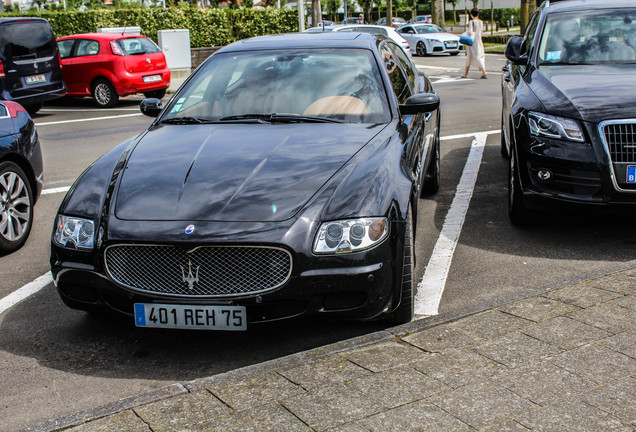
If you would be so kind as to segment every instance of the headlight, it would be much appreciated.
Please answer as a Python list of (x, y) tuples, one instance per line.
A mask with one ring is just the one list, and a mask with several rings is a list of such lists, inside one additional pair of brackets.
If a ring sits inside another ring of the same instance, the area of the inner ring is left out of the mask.
[(583, 133), (579, 125), (575, 120), (534, 112), (529, 112), (528, 117), (530, 132), (532, 135), (552, 138), (569, 140), (583, 143), (584, 139)]
[(94, 246), (94, 222), (87, 219), (57, 215), (56, 224), (53, 240), (55, 244), (62, 247), (72, 249), (92, 249)]
[(371, 248), (386, 238), (389, 232), (389, 221), (385, 218), (363, 218), (338, 221), (328, 222), (322, 224), (315, 239), (313, 251), (317, 254), (349, 253)]

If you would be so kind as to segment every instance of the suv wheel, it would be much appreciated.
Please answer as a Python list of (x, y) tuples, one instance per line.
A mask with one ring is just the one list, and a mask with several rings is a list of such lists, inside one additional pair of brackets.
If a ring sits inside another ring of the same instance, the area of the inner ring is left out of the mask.
[(14, 251), (20, 248), (26, 241), (28, 237), (32, 226), (33, 218), (33, 197), (29, 181), (23, 170), (19, 166), (12, 162), (0, 162), (0, 254), (6, 254)]
[(529, 212), (523, 203), (523, 199), (522, 194), (518, 168), (516, 159), (516, 155), (513, 149), (511, 150), (509, 161), (508, 201), (508, 209), (509, 217), (513, 224), (520, 226), (527, 225), (530, 219), (530, 215)]
[(96, 104), (100, 107), (105, 108), (109, 108), (115, 106), (119, 102), (119, 97), (114, 87), (108, 80), (104, 79), (99, 79), (93, 84), (92, 91), (92, 96)]

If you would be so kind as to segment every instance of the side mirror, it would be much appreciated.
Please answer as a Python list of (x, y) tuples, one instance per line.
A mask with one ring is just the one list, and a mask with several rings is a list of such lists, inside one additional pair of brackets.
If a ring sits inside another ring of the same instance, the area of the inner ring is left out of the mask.
[(408, 98), (405, 104), (401, 104), (399, 107), (400, 114), (405, 115), (425, 113), (431, 112), (439, 108), (440, 102), (439, 95), (432, 93), (424, 93), (420, 94), (416, 94)]
[(523, 65), (527, 63), (529, 57), (525, 53), (525, 38), (518, 36), (512, 36), (509, 40), (506, 46), (505, 53), (505, 57), (509, 60), (514, 64), (519, 65)]
[(151, 117), (157, 117), (163, 108), (161, 99), (152, 98), (148, 98), (150, 99), (145, 99), (141, 102), (140, 107), (140, 111), (145, 115)]

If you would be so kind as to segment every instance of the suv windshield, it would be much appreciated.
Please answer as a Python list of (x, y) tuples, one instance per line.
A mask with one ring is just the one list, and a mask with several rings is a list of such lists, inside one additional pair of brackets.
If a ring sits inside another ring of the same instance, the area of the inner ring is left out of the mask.
[(155, 53), (160, 52), (160, 48), (149, 39), (145, 37), (138, 38), (133, 38), (121, 39), (117, 40), (117, 44), (121, 47), (125, 55), (138, 55)]
[(22, 60), (51, 57), (55, 54), (57, 46), (52, 30), (47, 22), (39, 21), (19, 21), (2, 24), (0, 32), (0, 51), (4, 57), (16, 60)]
[(193, 78), (172, 102), (163, 121), (175, 118), (190, 118), (205, 122), (230, 120), (262, 118), (281, 120), (281, 113), (288, 119), (291, 115), (314, 121), (318, 118), (332, 119), (360, 123), (385, 123), (390, 121), (390, 112), (379, 69), (371, 51), (364, 49), (318, 49), (261, 51), (216, 54)]
[(577, 12), (573, 13), (556, 13), (548, 16), (539, 47), (539, 64), (585, 64), (605, 62), (628, 63), (636, 63), (636, 8), (628, 9), (612, 9)]

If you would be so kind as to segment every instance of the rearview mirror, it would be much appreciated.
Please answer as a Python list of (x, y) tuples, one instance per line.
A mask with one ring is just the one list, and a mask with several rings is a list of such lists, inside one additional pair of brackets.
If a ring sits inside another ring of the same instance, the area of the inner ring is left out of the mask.
[(163, 109), (162, 102), (160, 99), (153, 98), (149, 98), (142, 101), (140, 105), (140, 111), (145, 115), (151, 117), (157, 117), (162, 110)]
[(522, 65), (526, 64), (528, 60), (528, 56), (525, 52), (525, 38), (518, 36), (512, 36), (509, 40), (506, 46), (505, 53), (505, 57), (509, 60), (514, 64), (518, 65)]
[(400, 114), (404, 115), (426, 113), (438, 109), (440, 102), (439, 96), (434, 93), (423, 93), (421, 94), (416, 94), (408, 98), (405, 104), (401, 104), (399, 107)]

